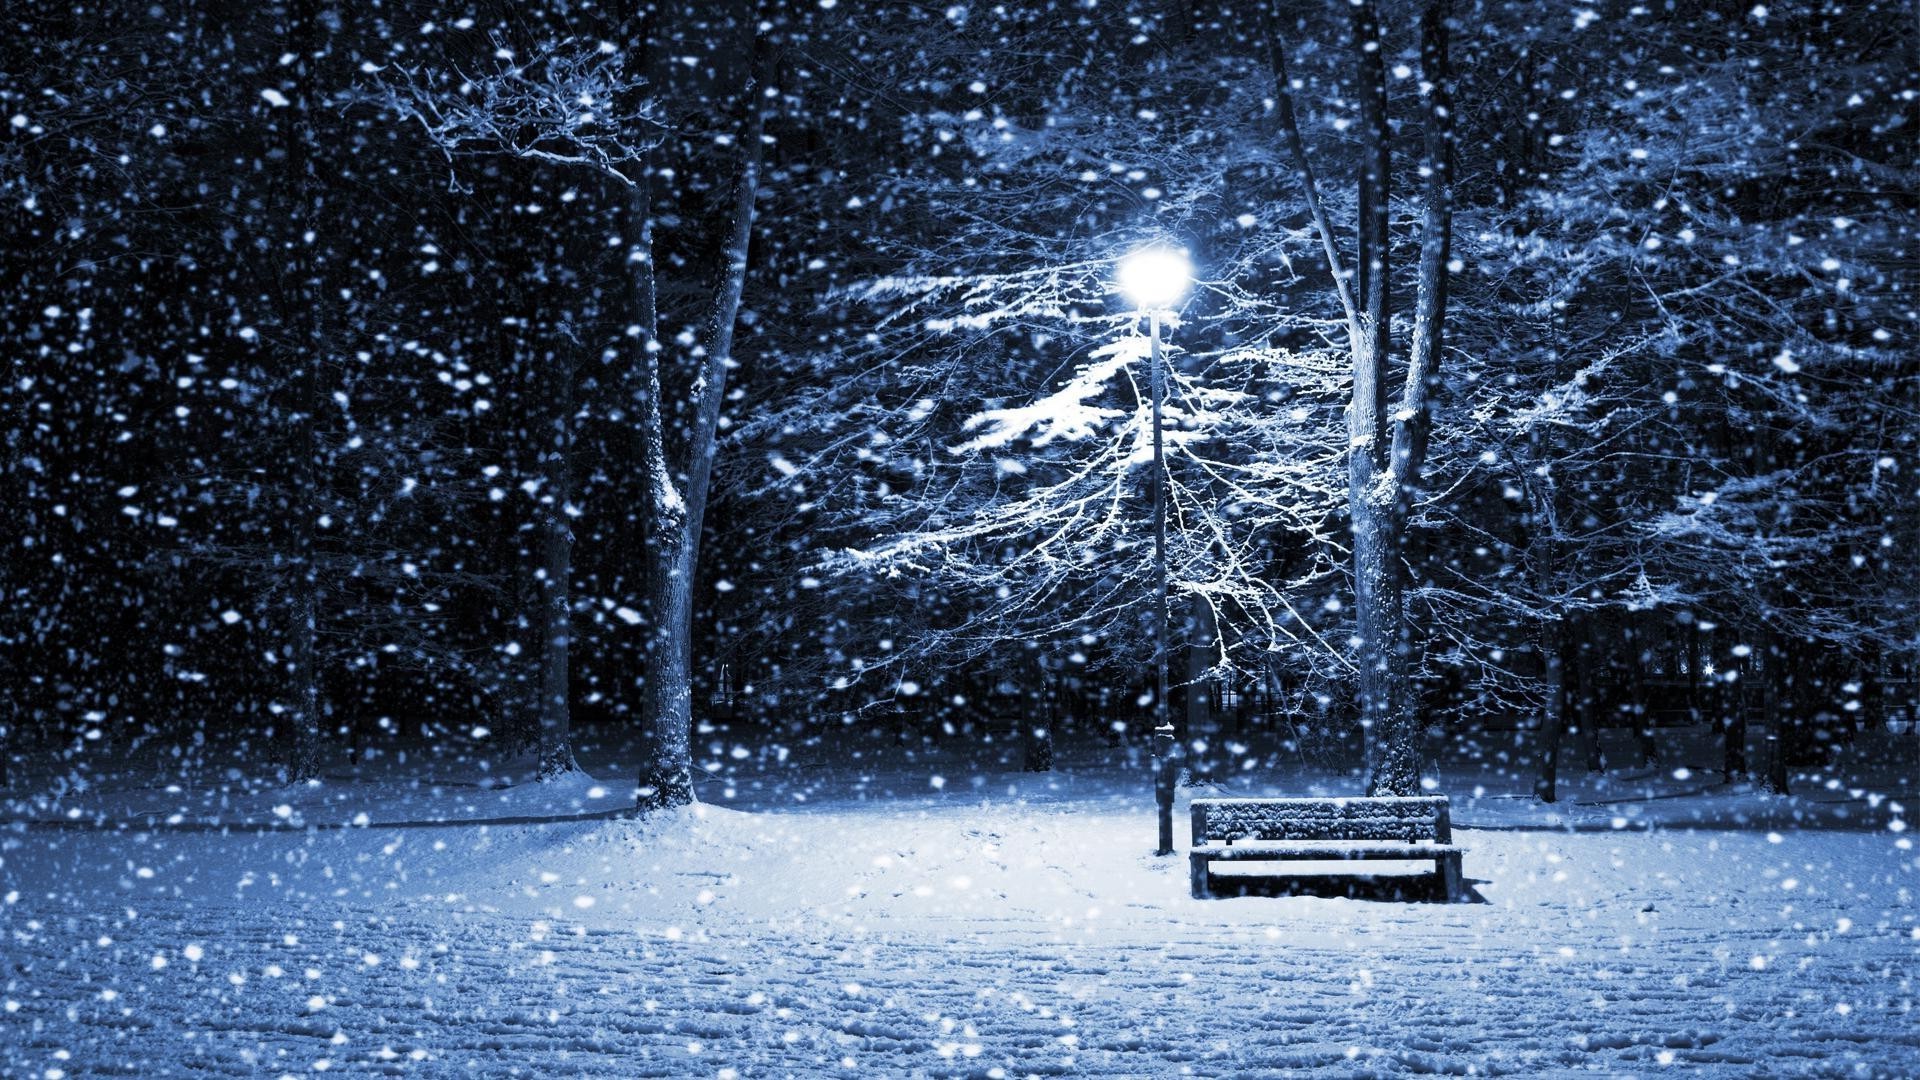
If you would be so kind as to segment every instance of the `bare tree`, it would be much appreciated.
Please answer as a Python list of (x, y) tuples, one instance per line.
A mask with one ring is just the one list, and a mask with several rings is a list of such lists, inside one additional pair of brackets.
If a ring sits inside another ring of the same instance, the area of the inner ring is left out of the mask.
[(505, 155), (563, 166), (582, 166), (627, 185), (640, 182), (635, 168), (643, 165), (659, 137), (656, 104), (646, 87), (643, 52), (624, 51), (614, 44), (575, 36), (560, 36), (541, 42), (522, 57), (503, 38), (495, 37), (490, 70), (437, 69), (398, 67), (382, 82), (382, 102), (421, 125), (429, 141), (449, 157)]
[(628, 202), (626, 227), (635, 239), (629, 258), (637, 330), (628, 339), (641, 354), (635, 362), (645, 372), (641, 403), (642, 465), (647, 487), (644, 526), (649, 633), (648, 668), (641, 715), (643, 752), (638, 781), (638, 809), (643, 812), (676, 807), (693, 802), (690, 753), (694, 598), (702, 532), (729, 370), (735, 365), (732, 345), (747, 273), (760, 181), (766, 119), (780, 98), (771, 83), (777, 56), (771, 25), (757, 19), (749, 77), (741, 93), (743, 119), (736, 143), (740, 157), (731, 203), (731, 221), (721, 277), (711, 301), (703, 337), (691, 355), (687, 393), (694, 407), (678, 440), (669, 438), (663, 398), (663, 345), (656, 339), (655, 268), (644, 186)]
[(315, 553), (317, 420), (322, 394), (318, 373), (328, 343), (319, 305), (323, 252), (316, 244), (320, 190), (316, 173), (314, 113), (317, 106), (314, 67), (320, 52), (320, 18), (314, 0), (292, 0), (282, 12), (281, 32), (292, 62), (280, 89), (263, 94), (286, 156), (292, 189), (284, 215), (286, 233), (277, 246), (286, 253), (285, 265), (274, 268), (282, 326), (278, 343), (290, 368), (291, 411), (287, 417), (291, 444), (283, 510), (287, 532), (286, 611), (284, 666), (292, 700), (283, 713), (290, 734), (285, 781), (296, 784), (318, 776), (321, 728), (317, 638), (319, 585)]
[(1387, 382), (1390, 351), (1389, 201), (1391, 170), (1384, 46), (1376, 2), (1360, 0), (1352, 5), (1352, 36), (1360, 102), (1359, 220), (1352, 285), (1319, 195), (1294, 106), (1277, 15), (1269, 19), (1269, 47), (1280, 128), (1311, 214), (1346, 321), (1354, 377), (1348, 417), (1348, 506), (1351, 524), (1358, 655), (1357, 694), (1368, 739), (1370, 794), (1410, 796), (1419, 792), (1418, 738), (1422, 722), (1406, 681), (1411, 642), (1406, 620), (1403, 554), (1409, 501), (1418, 487), (1429, 432), (1432, 389), (1437, 383), (1440, 336), (1446, 313), (1446, 281), (1451, 224), (1449, 207), (1452, 115), (1446, 89), (1447, 0), (1432, 0), (1421, 26), (1426, 109), (1425, 169), (1427, 181), (1411, 358), (1397, 408), (1387, 413)]
[[(628, 358), (624, 380), (639, 426), (634, 467), (644, 479), (642, 580), (648, 648), (641, 707), (642, 758), (638, 805), (642, 811), (684, 805), (692, 800), (689, 739), (692, 719), (693, 605), (701, 536), (751, 244), (767, 115), (780, 100), (770, 84), (776, 55), (771, 23), (756, 18), (749, 75), (741, 92), (742, 127), (732, 140), (739, 156), (722, 271), (712, 292), (703, 335), (681, 356), (659, 339), (653, 194), (655, 155), (662, 131), (658, 102), (648, 79), (658, 15), (650, 3), (636, 2), (613, 15), (624, 45), (573, 38), (542, 46), (523, 62), (503, 46), (494, 55), (504, 64), (484, 74), (406, 71), (385, 83), (381, 102), (415, 121), (448, 155), (497, 154), (590, 170), (604, 180), (624, 237), (622, 308), (627, 316), (618, 352)], [(554, 505), (541, 518), (544, 663), (541, 695), (543, 776), (571, 765), (565, 745), (566, 660), (572, 614), (566, 588), (572, 541), (563, 510), (570, 487), (571, 409), (562, 409), (546, 435), (541, 469)], [(684, 415), (673, 403), (692, 403)]]
[[(399, 68), (382, 76), (366, 100), (414, 122), (447, 157), (500, 156), (557, 167), (585, 169), (645, 208), (646, 163), (662, 135), (641, 49), (624, 50), (612, 43), (577, 35), (560, 34), (536, 44), (523, 58), (504, 40), (495, 39), (487, 70), (463, 71), (459, 66)], [(571, 745), (569, 665), (573, 630), (572, 572), (574, 539), (570, 522), (575, 494), (575, 387), (578, 371), (576, 343), (558, 340), (545, 358), (548, 409), (539, 436), (536, 566), (540, 660), (537, 696), (537, 779), (550, 779), (577, 769)], [(628, 261), (651, 274), (651, 262)]]

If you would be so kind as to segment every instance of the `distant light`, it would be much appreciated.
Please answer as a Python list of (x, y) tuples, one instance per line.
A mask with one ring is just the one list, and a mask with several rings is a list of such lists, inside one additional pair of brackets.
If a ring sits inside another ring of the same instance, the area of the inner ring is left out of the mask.
[(1191, 264), (1185, 252), (1172, 247), (1154, 246), (1137, 250), (1122, 258), (1117, 268), (1117, 281), (1122, 291), (1141, 309), (1169, 307), (1185, 295), (1191, 283), (1192, 273)]

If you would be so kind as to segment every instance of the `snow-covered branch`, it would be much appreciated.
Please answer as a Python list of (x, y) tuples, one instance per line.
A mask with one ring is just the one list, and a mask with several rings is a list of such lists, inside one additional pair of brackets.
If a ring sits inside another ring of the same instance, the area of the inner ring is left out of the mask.
[(492, 70), (468, 72), (455, 67), (394, 66), (376, 74), (374, 88), (358, 96), (417, 123), (432, 143), (448, 157), (498, 154), (591, 168), (624, 184), (635, 182), (630, 172), (660, 140), (665, 132), (645, 78), (625, 52), (608, 42), (568, 38), (546, 43), (524, 59), (499, 43), (492, 54)]

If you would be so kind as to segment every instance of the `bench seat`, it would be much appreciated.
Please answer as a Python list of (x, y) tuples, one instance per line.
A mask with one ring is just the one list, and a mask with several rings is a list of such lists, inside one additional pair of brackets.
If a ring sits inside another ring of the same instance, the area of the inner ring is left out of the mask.
[(1191, 804), (1192, 846), (1189, 854), (1192, 894), (1198, 898), (1210, 895), (1210, 864), (1217, 861), (1416, 861), (1433, 863), (1448, 901), (1458, 899), (1462, 891), (1462, 847), (1452, 843), (1448, 801), (1444, 796), (1245, 799), (1194, 799)]
[(1332, 841), (1284, 842), (1243, 842), (1224, 845), (1209, 845), (1201, 851), (1209, 861), (1262, 860), (1396, 860), (1431, 861), (1452, 854), (1462, 853), (1464, 848), (1449, 844), (1412, 844), (1395, 841), (1373, 842)]

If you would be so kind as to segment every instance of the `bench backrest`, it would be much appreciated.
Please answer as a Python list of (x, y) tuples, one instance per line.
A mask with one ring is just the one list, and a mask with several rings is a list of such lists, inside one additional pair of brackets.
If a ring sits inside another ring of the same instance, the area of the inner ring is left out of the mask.
[(1265, 799), (1193, 799), (1191, 809), (1193, 844), (1201, 845), (1214, 840), (1393, 840), (1451, 842), (1448, 801), (1445, 796), (1405, 797), (1287, 798)]

